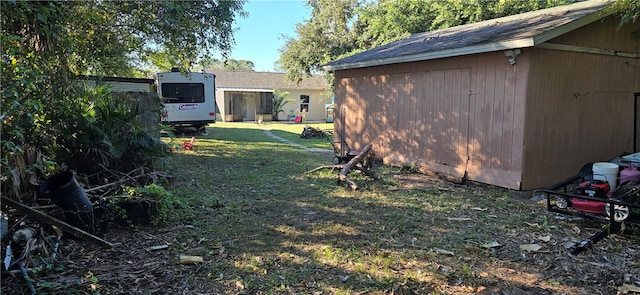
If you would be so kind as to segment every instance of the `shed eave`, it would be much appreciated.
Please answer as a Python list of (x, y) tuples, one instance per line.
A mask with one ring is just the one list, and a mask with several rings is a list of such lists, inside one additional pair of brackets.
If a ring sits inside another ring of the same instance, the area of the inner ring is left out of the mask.
[(599, 20), (604, 18), (615, 13), (617, 11), (614, 9), (604, 9), (592, 13), (584, 17), (575, 20), (558, 27), (537, 35), (533, 37), (534, 44), (540, 44), (548, 41), (552, 39), (575, 30)]
[(399, 56), (380, 59), (367, 60), (359, 62), (341, 63), (334, 65), (324, 65), (322, 68), (327, 71), (331, 71), (358, 68), (386, 65), (399, 63), (423, 61), (428, 60), (451, 57), (505, 50), (530, 47), (534, 46), (534, 38), (524, 38), (522, 39), (502, 41), (485, 44), (455, 48), (445, 50), (428, 52), (417, 54)]

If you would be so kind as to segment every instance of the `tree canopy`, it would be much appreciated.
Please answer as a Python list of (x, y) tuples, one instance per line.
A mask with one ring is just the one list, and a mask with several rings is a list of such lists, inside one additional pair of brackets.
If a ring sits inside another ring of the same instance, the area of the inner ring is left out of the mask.
[[(150, 53), (163, 49), (184, 67), (189, 67), (218, 50), (225, 58), (234, 44), (232, 26), (237, 16), (246, 16), (243, 7), (245, 1), (173, 1), (154, 0), (150, 1), (9, 1), (2, 4), (2, 23), (3, 47), (8, 50), (34, 48), (33, 53), (39, 56), (50, 55), (61, 57), (60, 62), (65, 61), (65, 67), (75, 74), (84, 74), (130, 76), (139, 62), (147, 61)], [(21, 58), (15, 51), (10, 56), (16, 59)]]
[[(312, 14), (309, 20), (296, 26), (296, 36), (287, 36), (278, 62), (281, 68), (287, 72), (286, 77), (292, 81), (299, 82), (304, 78), (321, 71), (321, 65), (332, 60), (351, 55), (407, 37), (412, 34), (451, 27), (535, 10), (574, 3), (573, 0), (505, 0), (496, 1), (474, 0), (388, 0), (368, 1), (348, 0), (344, 1), (326, 0), (310, 0), (306, 2), (312, 9)], [(616, 5), (623, 13), (622, 22), (637, 20), (640, 9), (640, 2), (633, 0), (617, 0)]]
[(215, 0), (181, 1), (148, 0), (142, 1), (27, 1), (2, 1), (0, 8), (0, 36), (3, 66), (0, 70), (2, 100), (0, 105), (2, 124), (1, 152), (3, 191), (28, 180), (29, 175), (56, 168), (60, 163), (60, 153), (80, 155), (76, 149), (81, 139), (92, 145), (99, 142), (93, 133), (82, 128), (99, 127), (96, 99), (107, 99), (108, 95), (97, 95), (82, 89), (76, 81), (79, 75), (145, 76), (138, 69), (141, 63), (147, 62), (151, 53), (163, 49), (182, 67), (187, 69), (215, 51), (220, 51), (225, 57), (234, 43), (232, 26), (236, 18), (244, 16), (243, 6), (246, 1), (219, 1)]
[(252, 61), (246, 60), (237, 60), (229, 58), (224, 60), (212, 59), (207, 61), (207, 63), (203, 63), (201, 64), (204, 69), (211, 70), (223, 70), (246, 71), (254, 71), (255, 65)]

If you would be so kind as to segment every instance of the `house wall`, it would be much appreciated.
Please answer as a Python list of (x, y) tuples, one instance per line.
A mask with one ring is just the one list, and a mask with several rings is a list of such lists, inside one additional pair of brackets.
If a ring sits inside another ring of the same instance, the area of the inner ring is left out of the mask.
[(216, 88), (215, 92), (216, 108), (216, 119), (222, 122), (227, 122), (225, 119), (225, 115), (227, 115), (227, 112), (225, 108), (226, 104), (225, 103), (225, 91), (220, 89)]
[[(252, 99), (258, 93), (242, 91), (234, 91), (216, 90), (216, 100), (217, 110), (216, 117), (223, 122), (236, 122), (245, 120), (245, 118), (250, 110), (245, 111), (250, 97)], [(255, 108), (255, 102), (251, 105)], [(254, 116), (252, 112), (252, 117)]]
[(526, 121), (523, 184), (524, 189), (550, 186), (578, 173), (579, 169), (588, 162), (605, 161), (613, 158), (624, 152), (633, 152), (634, 112), (634, 92), (640, 92), (640, 59), (608, 55), (603, 49), (640, 54), (640, 40), (632, 37), (632, 32), (640, 30), (640, 23), (629, 24), (617, 30), (618, 21), (612, 18), (607, 18), (549, 41), (548, 43), (581, 46), (572, 49), (591, 52), (580, 52), (539, 48), (530, 49), (531, 57), (531, 69), (526, 110)]
[(321, 90), (299, 90), (281, 89), (289, 92), (288, 98), (292, 98), (295, 99), (295, 102), (288, 103), (283, 107), (284, 113), (279, 113), (279, 120), (286, 120), (291, 110), (296, 114), (300, 112), (300, 95), (309, 95), (309, 112), (305, 115), (308, 122), (309, 121), (324, 121), (326, 116), (325, 115), (325, 104), (329, 103), (331, 102), (330, 98), (326, 98)]
[[(218, 108), (217, 117), (224, 122), (237, 121), (254, 121), (257, 107), (257, 100), (260, 99), (260, 92), (242, 91), (231, 91), (218, 89), (216, 92), (216, 101)], [(325, 104), (331, 102), (330, 98), (326, 98), (321, 90), (293, 90), (283, 89), (281, 90), (289, 92), (288, 98), (292, 98), (296, 101), (288, 103), (283, 107), (284, 113), (279, 113), (279, 120), (286, 120), (291, 110), (297, 115), (300, 110), (300, 95), (309, 95), (309, 112), (305, 115), (308, 121), (325, 121)], [(243, 95), (243, 99), (240, 104), (236, 99), (235, 103), (231, 103), (233, 94), (239, 95)]]
[(523, 123), (527, 76), (529, 67), (527, 53), (523, 51), (515, 65), (510, 65), (502, 51), (477, 55), (347, 70), (335, 71), (336, 130), (344, 130), (344, 137), (352, 149), (359, 149), (369, 143), (373, 144), (374, 153), (386, 163), (394, 165), (418, 165), (461, 178), (466, 174), (469, 179), (511, 188), (520, 188), (524, 127)]

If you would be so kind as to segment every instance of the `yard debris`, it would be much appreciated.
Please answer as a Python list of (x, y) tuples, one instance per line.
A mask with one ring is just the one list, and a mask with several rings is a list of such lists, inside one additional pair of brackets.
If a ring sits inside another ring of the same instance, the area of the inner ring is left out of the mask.
[(11, 242), (7, 245), (5, 253), (5, 257), (3, 261), (4, 263), (5, 270), (8, 270), (11, 264), (13, 255), (11, 244)]
[(462, 217), (457, 217), (459, 218), (453, 217), (448, 217), (447, 220), (450, 221), (470, 221), (474, 220), (472, 218)]
[(500, 247), (503, 245), (497, 242), (498, 241), (494, 241), (490, 243), (488, 243), (481, 245), (481, 247), (489, 249), (492, 248)]
[(163, 245), (161, 245), (153, 246), (145, 248), (146, 251), (155, 251), (169, 248), (169, 245), (165, 244)]
[(628, 284), (624, 284), (618, 288), (618, 291), (622, 294), (629, 294), (629, 292), (640, 293), (640, 287), (638, 286)]
[(28, 241), (32, 239), (35, 235), (36, 234), (35, 229), (28, 227), (26, 228), (20, 229), (14, 232), (12, 239), (15, 244), (21, 247), (24, 247)]
[(519, 248), (524, 251), (531, 252), (538, 252), (541, 248), (542, 250), (542, 246), (537, 244), (522, 244), (524, 245), (520, 245)]
[(181, 255), (179, 257), (180, 264), (187, 264), (200, 263), (204, 262), (204, 261), (203, 257), (199, 256)]
[(312, 173), (319, 170), (324, 169), (341, 169), (339, 176), (338, 183), (343, 182), (348, 184), (354, 191), (359, 189), (359, 186), (352, 180), (348, 176), (352, 169), (362, 172), (366, 175), (371, 177), (375, 179), (380, 179), (380, 176), (377, 175), (370, 170), (370, 165), (365, 164), (365, 160), (368, 160), (369, 153), (371, 152), (372, 145), (369, 143), (354, 157), (346, 163), (342, 164), (327, 165), (318, 167), (312, 170), (305, 173), (305, 174)]
[[(358, 185), (352, 180), (348, 178), (348, 174), (353, 167), (360, 163), (366, 158), (370, 151), (372, 146), (371, 144), (367, 144), (360, 153), (351, 160), (346, 164), (344, 166), (342, 170), (339, 175), (339, 180), (348, 184), (349, 184), (352, 190), (358, 190)], [(365, 174), (369, 175), (367, 168), (359, 170), (366, 173)]]
[(304, 139), (311, 138), (323, 138), (327, 137), (327, 136), (323, 130), (310, 126), (305, 126), (301, 134), (300, 133), (300, 138), (306, 138)]
[(432, 250), (438, 254), (441, 254), (453, 256), (454, 254), (454, 252), (448, 250), (437, 248), (432, 248)]
[(526, 225), (527, 223), (527, 225), (532, 227), (541, 228), (539, 224), (537, 223), (533, 223), (525, 222)]
[(549, 242), (551, 240), (551, 236), (550, 235), (547, 235), (543, 236), (539, 236), (538, 239), (544, 242)]
[(88, 241), (93, 242), (103, 247), (107, 248), (111, 248), (115, 246), (115, 245), (103, 239), (83, 230), (73, 226), (63, 221), (48, 215), (45, 213), (22, 204), (22, 203), (16, 201), (5, 197), (1, 197), (2, 201), (17, 209), (21, 211), (27, 215), (41, 222), (57, 226), (64, 231), (76, 237), (84, 239)]

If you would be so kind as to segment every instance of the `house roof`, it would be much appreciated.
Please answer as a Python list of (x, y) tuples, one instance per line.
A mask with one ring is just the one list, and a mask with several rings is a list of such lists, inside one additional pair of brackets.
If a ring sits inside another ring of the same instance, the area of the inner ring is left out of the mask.
[(488, 52), (535, 46), (556, 37), (581, 27), (610, 15), (613, 10), (602, 10), (614, 2), (610, 0), (592, 0), (540, 10), (499, 18), (428, 32), (413, 34), (407, 38), (359, 53), (349, 57), (329, 62), (322, 67), (326, 70), (336, 70), (374, 66), (404, 62), (410, 62)]
[(294, 82), (285, 81), (285, 73), (266, 72), (238, 71), (213, 70), (207, 71), (216, 75), (216, 88), (229, 90), (260, 91), (273, 91), (273, 89), (288, 90), (324, 90), (327, 85), (326, 80), (321, 76), (315, 76), (303, 79), (299, 85)]

